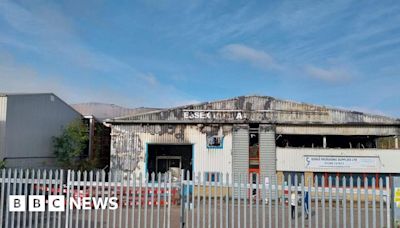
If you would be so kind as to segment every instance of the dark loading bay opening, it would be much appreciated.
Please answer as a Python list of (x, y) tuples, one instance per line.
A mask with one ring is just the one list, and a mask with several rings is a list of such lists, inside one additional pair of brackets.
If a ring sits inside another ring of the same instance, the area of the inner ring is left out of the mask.
[(148, 147), (147, 168), (147, 172), (151, 174), (152, 173), (163, 173), (167, 172), (172, 168), (177, 168), (185, 170), (185, 178), (187, 170), (191, 173), (189, 178), (191, 179), (192, 167), (192, 145), (167, 145), (149, 144)]
[(254, 180), (256, 179), (256, 175), (254, 175), (256, 173), (260, 174), (260, 166), (259, 147), (259, 125), (257, 124), (250, 124), (249, 135), (249, 173), (253, 173), (253, 175), (252, 175)]

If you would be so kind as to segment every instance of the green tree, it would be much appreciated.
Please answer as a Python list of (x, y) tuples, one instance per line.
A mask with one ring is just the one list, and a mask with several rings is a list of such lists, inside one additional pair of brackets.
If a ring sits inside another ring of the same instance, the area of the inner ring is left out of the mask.
[(79, 159), (82, 154), (87, 147), (89, 137), (88, 134), (88, 126), (83, 123), (80, 119), (77, 119), (72, 122), (63, 130), (62, 134), (58, 137), (53, 137), (54, 152), (56, 156), (57, 160), (63, 168), (70, 168), (72, 169), (80, 167), (81, 162)]
[(3, 159), (1, 162), (0, 160), (0, 169), (2, 169), (6, 168), (6, 163)]

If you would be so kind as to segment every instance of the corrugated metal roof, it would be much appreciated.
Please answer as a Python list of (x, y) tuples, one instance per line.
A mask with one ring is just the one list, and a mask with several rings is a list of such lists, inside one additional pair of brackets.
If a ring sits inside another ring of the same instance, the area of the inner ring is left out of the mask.
[[(400, 120), (383, 116), (371, 114), (367, 114), (360, 112), (309, 104), (279, 99), (267, 96), (242, 96), (229, 99), (177, 107), (169, 109), (155, 111), (142, 114), (136, 114), (125, 117), (109, 119), (107, 122), (118, 124), (119, 123), (175, 123), (180, 123), (184, 122), (193, 123), (201, 123), (205, 122), (214, 123), (225, 123), (232, 122), (236, 123), (245, 122), (253, 122), (296, 124), (367, 124), (400, 125)], [(193, 112), (197, 111), (218, 112), (242, 112), (247, 116), (242, 120), (238, 120), (226, 118), (192, 119), (184, 118), (184, 113), (189, 111)]]
[(160, 109), (142, 107), (140, 108), (127, 108), (112, 104), (98, 103), (82, 103), (80, 104), (73, 104), (71, 105), (72, 107), (83, 115), (90, 115), (95, 117), (99, 120), (102, 121), (109, 118), (113, 118), (125, 116), (129, 116), (133, 115), (146, 113), (152, 111), (158, 110)]

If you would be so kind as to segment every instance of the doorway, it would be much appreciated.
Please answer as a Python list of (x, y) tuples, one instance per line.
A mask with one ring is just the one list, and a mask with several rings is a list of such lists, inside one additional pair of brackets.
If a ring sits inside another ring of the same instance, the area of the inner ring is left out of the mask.
[(192, 144), (148, 144), (147, 151), (147, 172), (151, 174), (152, 173), (166, 173), (172, 169), (185, 170), (185, 177), (187, 171), (192, 172), (193, 170), (193, 153)]
[(156, 173), (163, 173), (167, 172), (172, 168), (177, 168), (181, 169), (181, 157), (179, 156), (156, 156)]

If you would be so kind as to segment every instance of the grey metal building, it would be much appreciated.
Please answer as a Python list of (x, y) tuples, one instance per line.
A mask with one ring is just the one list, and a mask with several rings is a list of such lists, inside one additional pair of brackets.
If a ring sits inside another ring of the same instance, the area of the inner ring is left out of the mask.
[(80, 114), (54, 94), (50, 93), (42, 94), (0, 94), (0, 159), (6, 161), (6, 167), (43, 168), (50, 168), (56, 166), (52, 144), (52, 137), (60, 135), (62, 131), (62, 127), (67, 125), (76, 118), (83, 118)]
[(288, 174), (305, 174), (305, 176), (372, 176), (400, 174), (400, 153), (398, 139), (400, 132), (400, 120), (388, 117), (283, 100), (265, 96), (245, 96), (224, 100), (190, 105), (107, 120), (112, 125), (111, 154), (111, 169), (134, 170), (142, 172), (165, 172), (172, 168), (178, 168), (196, 172), (204, 172), (207, 179), (217, 181), (220, 173), (256, 173), (272, 176), (272, 181), (286, 182)]

